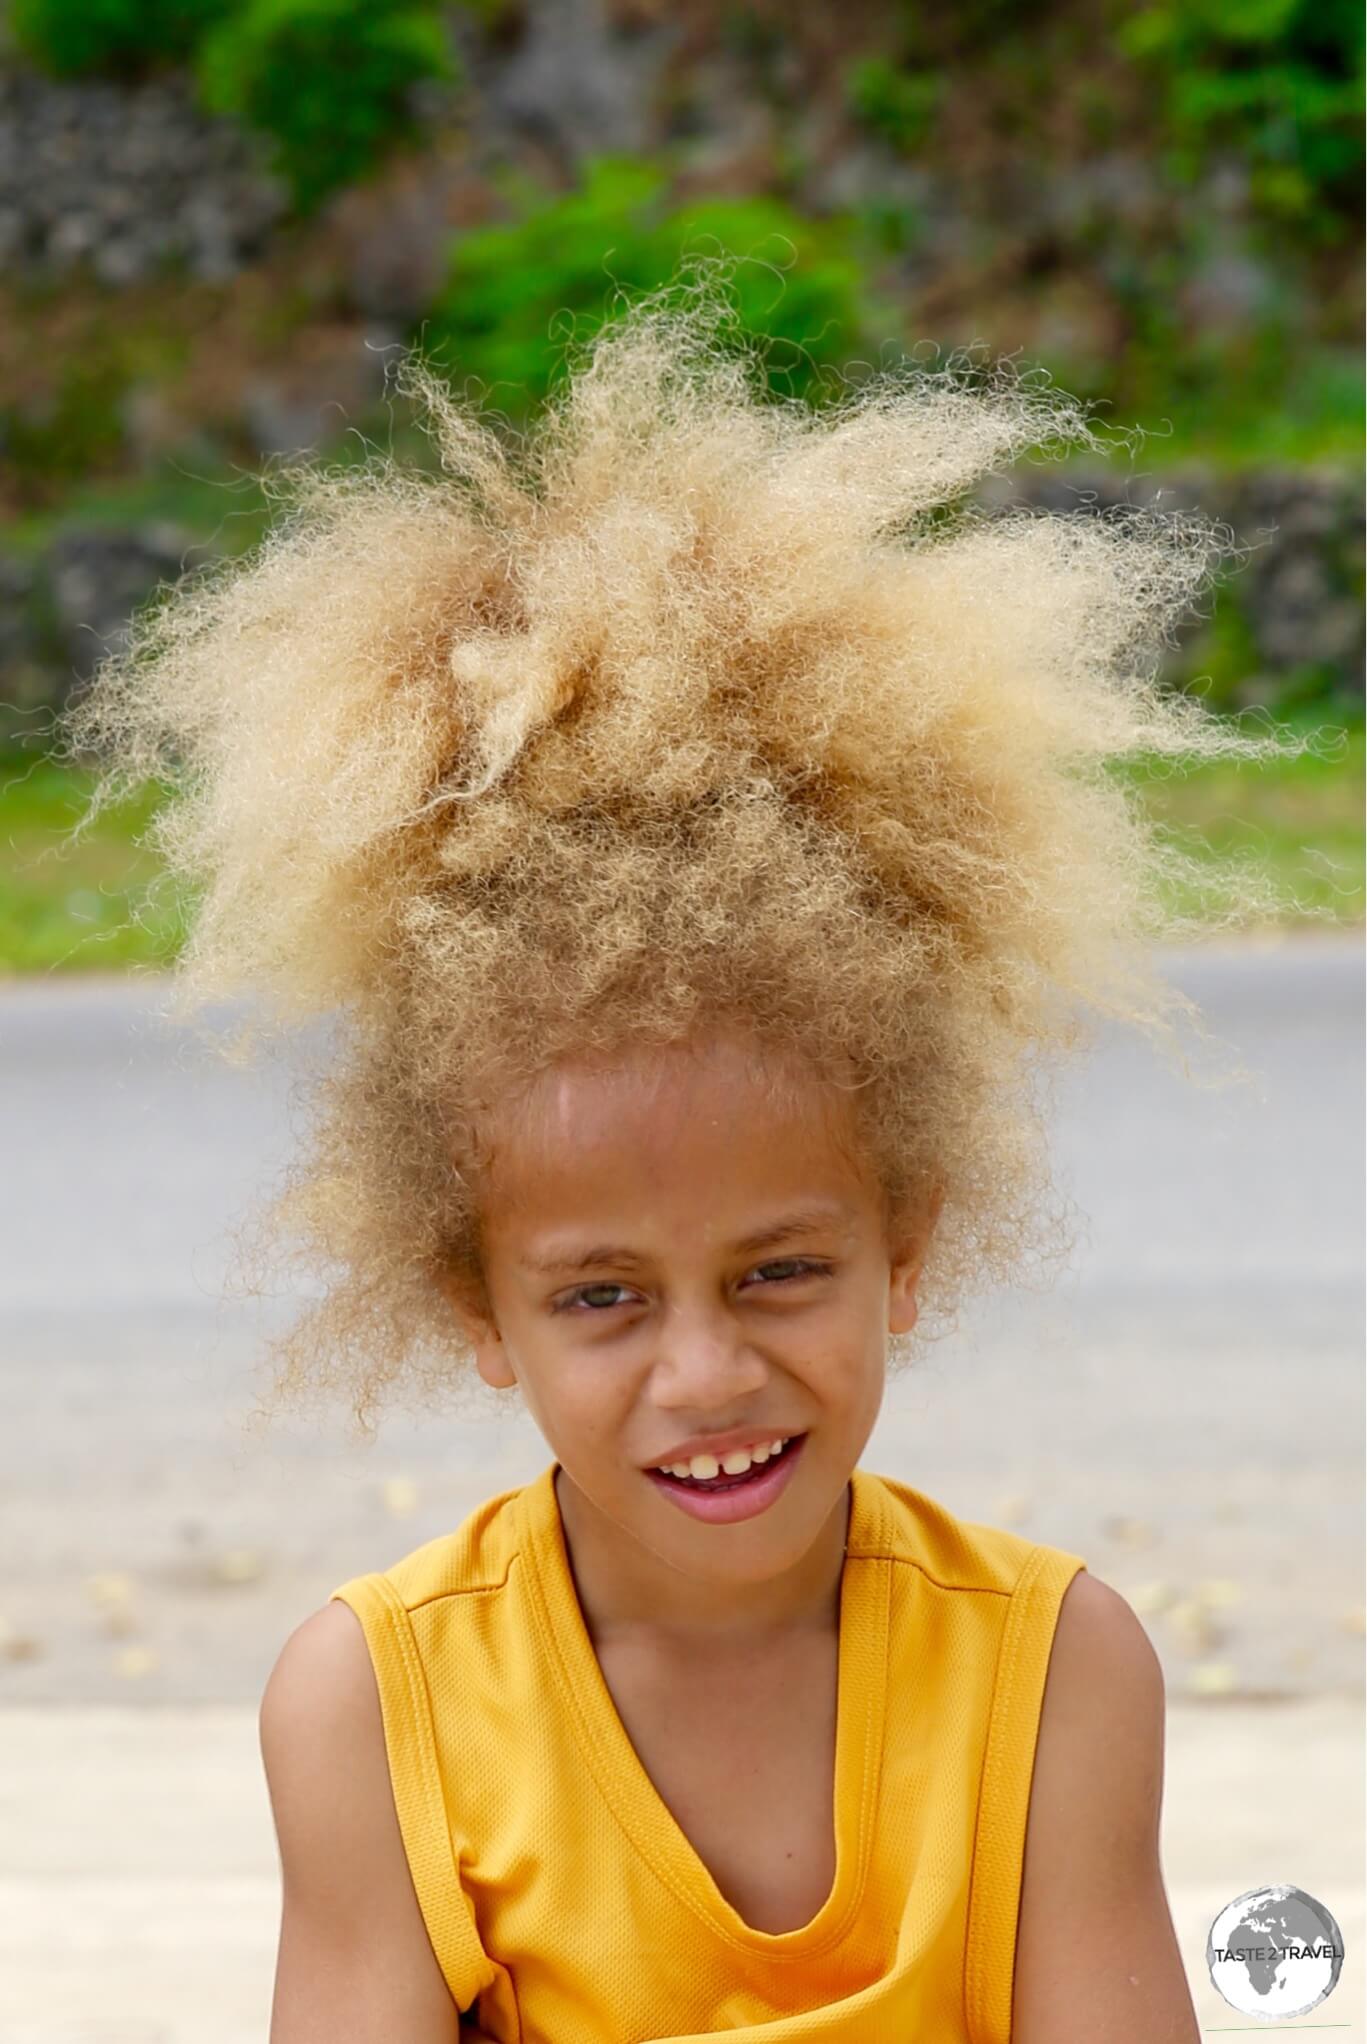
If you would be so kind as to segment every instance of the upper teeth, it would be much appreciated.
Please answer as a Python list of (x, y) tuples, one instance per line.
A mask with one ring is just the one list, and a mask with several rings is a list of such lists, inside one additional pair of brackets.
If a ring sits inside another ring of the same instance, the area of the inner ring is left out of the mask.
[(665, 1472), (681, 1478), (711, 1479), (722, 1473), (733, 1475), (743, 1473), (754, 1464), (761, 1464), (780, 1451), (792, 1437), (779, 1437), (771, 1442), (733, 1451), (719, 1458), (706, 1453), (693, 1456), (689, 1460), (671, 1465), (659, 1465)]

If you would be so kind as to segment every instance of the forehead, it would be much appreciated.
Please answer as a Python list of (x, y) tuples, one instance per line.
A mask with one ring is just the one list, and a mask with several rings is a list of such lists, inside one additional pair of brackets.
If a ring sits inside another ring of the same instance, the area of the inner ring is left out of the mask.
[(543, 1074), (512, 1109), (495, 1118), (488, 1190), (493, 1205), (545, 1210), (605, 1191), (624, 1200), (669, 1188), (707, 1193), (714, 1201), (786, 1192), (800, 1182), (807, 1191), (847, 1189), (863, 1180), (852, 1099), (796, 1056), (779, 1054), (733, 1036), (714, 1036), (701, 1042), (632, 1048), (608, 1057), (568, 1060)]

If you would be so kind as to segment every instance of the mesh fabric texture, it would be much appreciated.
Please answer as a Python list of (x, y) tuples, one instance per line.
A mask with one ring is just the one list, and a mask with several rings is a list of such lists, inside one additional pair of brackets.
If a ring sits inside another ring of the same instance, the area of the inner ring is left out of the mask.
[(1030, 1787), (1049, 1654), (1064, 1591), (1085, 1562), (1074, 1554), (959, 1518), (904, 1483), (855, 1468), (841, 1587), (835, 1775), (836, 1873), (827, 1901), (803, 1927), (775, 1934), (752, 1929), (726, 1900), (649, 1778), (614, 1707), (578, 1602), (555, 1490), (555, 1462), (531, 1483), (487, 1499), (454, 1531), (332, 1591), (360, 1618), (377, 1678), (395, 1806), (419, 1904), (452, 1999), (504, 2044), (687, 2044), (723, 2031), (758, 2044), (1009, 2044), (1014, 1951)]

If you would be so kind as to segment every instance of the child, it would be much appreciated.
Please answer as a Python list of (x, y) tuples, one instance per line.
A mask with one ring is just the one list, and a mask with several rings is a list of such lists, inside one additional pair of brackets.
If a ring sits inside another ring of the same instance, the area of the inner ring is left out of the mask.
[[(1158, 839), (1107, 763), (1128, 753), (1251, 757), (1270, 749), (1154, 684), (1155, 653), (1219, 550), (1194, 517), (953, 513), (977, 476), (1049, 439), (1096, 444), (1073, 399), (1005, 370), (886, 371), (824, 412), (762, 396), (720, 295), (643, 299), (594, 339), (526, 442), (495, 433), (412, 362), (406, 385), (429, 405), (443, 468), (294, 472), (295, 505), (253, 559), (202, 574), (149, 616), (69, 717), (75, 740), (116, 758), (99, 799), (155, 771), (174, 784), (154, 836), (201, 901), (180, 969), (182, 1007), (250, 986), (286, 1025), (326, 1012), (338, 1022), (306, 1153), (267, 1218), (332, 1279), (274, 1351), (279, 1399), (344, 1386), (362, 1429), (395, 1388), (449, 1419), (468, 1375), (525, 1399), (554, 1456), (546, 1470), (390, 1566), (344, 1583), (287, 1641), (265, 1690), (260, 1727), (285, 1881), (271, 2043), (426, 2044), (471, 2034), (529, 2044), (671, 2044), (724, 2032), (773, 2044), (1178, 2044), (1198, 2037), (1157, 1860), (1164, 1698), (1159, 1662), (1131, 1608), (1074, 1554), (959, 1518), (905, 1481), (859, 1467), (888, 1375), (967, 1292), (1062, 1250), (1033, 1078), (1105, 1014), (1168, 1042), (1182, 997), (1154, 978), (1146, 946), (1221, 918), (1203, 867)], [(1225, 919), (1264, 905), (1267, 883), (1241, 871)], [(1187, 921), (1163, 905), (1174, 879), (1205, 893)]]

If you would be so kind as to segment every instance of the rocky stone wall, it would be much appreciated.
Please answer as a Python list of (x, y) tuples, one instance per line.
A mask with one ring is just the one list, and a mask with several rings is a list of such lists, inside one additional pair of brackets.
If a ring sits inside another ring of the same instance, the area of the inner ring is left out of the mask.
[(20, 65), (0, 62), (0, 274), (51, 280), (81, 268), (109, 286), (140, 282), (173, 263), (203, 280), (224, 281), (261, 252), (272, 228), (286, 211), (286, 194), (263, 167), (261, 152), (235, 123), (208, 118), (195, 103), (187, 80), (175, 74), (127, 86), (103, 80), (55, 81)]
[[(1363, 699), (1364, 512), (1356, 477), (1350, 473), (1293, 468), (1256, 470), (1235, 478), (1195, 469), (1134, 481), (1103, 472), (1034, 473), (1024, 478), (993, 478), (977, 495), (996, 508), (1015, 501), (1063, 513), (1094, 504), (1159, 502), (1167, 510), (1193, 509), (1225, 521), (1247, 554), (1179, 634), (1179, 643), (1165, 656), (1164, 679), (1172, 685), (1200, 684), (1212, 620), (1235, 615), (1242, 663), (1228, 706), (1277, 705), (1296, 677), (1313, 676), (1312, 694), (1345, 710)], [(132, 609), (156, 589), (213, 555), (213, 544), (166, 523), (111, 527), (72, 523), (34, 553), (0, 549), (0, 740), (41, 746), (56, 710), (92, 670), (102, 652), (119, 644)]]
[[(344, 247), (346, 318), (382, 322), (362, 348), (347, 327), (330, 356), (312, 329), (291, 337), (288, 362), (250, 380), (240, 405), (247, 440), (264, 455), (313, 441), (323, 411), (364, 412), (384, 354), (428, 304), (451, 234), (490, 214), (496, 165), (512, 160), (542, 181), (570, 177), (587, 152), (675, 150), (684, 190), (763, 190), (784, 131), (797, 204), (819, 213), (833, 206), (905, 203), (926, 221), (924, 238), (904, 255), (902, 281), (930, 323), (952, 322), (952, 303), (923, 295), (973, 238), (973, 177), (907, 161), (851, 129), (838, 89), (842, 32), (822, 63), (816, 14), (805, 18), (802, 47), (778, 37), (768, 59), (717, 35), (707, 10), (638, 0), (523, 0), (507, 33), (484, 34), (459, 6), (449, 13), (464, 84), (419, 91), (429, 142), (383, 176), (338, 196), (328, 230)], [(286, 195), (266, 172), (263, 150), (235, 125), (203, 114), (187, 76), (171, 71), (140, 83), (49, 80), (5, 48), (0, 30), (0, 276), (42, 283), (86, 274), (107, 290), (168, 274), (223, 282), (252, 265), (290, 229)], [(1165, 475), (1149, 451), (1143, 481), (1068, 469), (993, 482), (982, 494), (1068, 510), (1085, 501), (1161, 501), (1224, 519), (1250, 555), (1224, 582), (1166, 659), (1165, 676), (1179, 686), (1219, 669), (1211, 695), (1232, 707), (1280, 701), (1309, 677), (1306, 693), (1349, 706), (1362, 701), (1363, 505), (1356, 470), (1268, 467), (1233, 475), (1201, 468)], [(0, 536), (0, 741), (35, 741), (149, 592), (203, 558), (214, 542), (162, 522), (98, 523), (45, 519), (41, 544)], [(1045, 163), (999, 198), (1020, 234), (1067, 235), (1107, 215), (1136, 237), (1153, 231), (1154, 165), (1105, 149), (1068, 172)], [(1246, 192), (1223, 189), (1198, 199), (1220, 218), (1219, 255), (1200, 275), (1222, 304), (1202, 315), (1251, 319), (1258, 295), (1236, 263)], [(130, 398), (129, 461), (139, 459), (136, 427), (157, 412), (157, 389)], [(984, 285), (961, 279), (972, 300)]]

